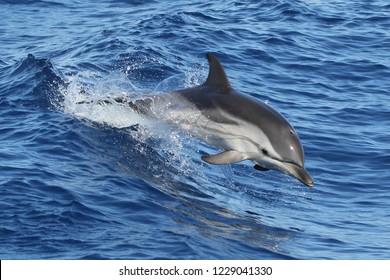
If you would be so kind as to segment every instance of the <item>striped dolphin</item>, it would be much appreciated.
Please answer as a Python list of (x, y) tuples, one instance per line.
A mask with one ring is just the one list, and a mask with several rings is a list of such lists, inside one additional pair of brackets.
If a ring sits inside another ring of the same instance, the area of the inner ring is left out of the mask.
[(255, 163), (254, 168), (261, 171), (276, 170), (294, 177), (306, 185), (312, 187), (314, 183), (304, 166), (304, 151), (296, 131), (282, 115), (266, 104), (251, 96), (243, 94), (233, 89), (220, 62), (216, 57), (209, 53), (207, 57), (209, 64), (209, 71), (207, 79), (202, 85), (190, 88), (162, 94), (158, 94), (144, 99), (132, 100), (127, 100), (123, 98), (115, 98), (114, 102), (126, 105), (139, 113), (153, 119), (163, 119), (169, 123), (178, 125), (182, 128), (210, 145), (222, 150), (219, 154), (201, 156), (202, 160), (210, 164), (229, 164), (249, 160)]

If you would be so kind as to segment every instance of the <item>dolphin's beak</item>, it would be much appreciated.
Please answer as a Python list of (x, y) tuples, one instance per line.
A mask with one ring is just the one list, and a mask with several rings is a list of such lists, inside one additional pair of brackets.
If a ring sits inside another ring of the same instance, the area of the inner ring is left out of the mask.
[(290, 163), (284, 164), (289, 166), (288, 167), (290, 175), (294, 177), (309, 187), (313, 187), (314, 185), (314, 183), (312, 179), (307, 170), (303, 167), (299, 166), (295, 164)]

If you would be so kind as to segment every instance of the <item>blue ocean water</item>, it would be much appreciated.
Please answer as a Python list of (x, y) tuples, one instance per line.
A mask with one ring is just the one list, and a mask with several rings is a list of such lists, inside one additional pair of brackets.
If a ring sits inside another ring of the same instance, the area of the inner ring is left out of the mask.
[[(361, 1), (283, 0), (241, 1), (141, 1), (0, 1), (0, 244), (0, 259), (390, 259), (390, 4), (387, 0)], [(155, 126), (139, 127), (137, 116), (122, 109), (92, 103), (80, 105), (79, 100), (121, 96), (138, 97), (159, 91), (202, 84), (209, 69), (204, 55), (210, 51), (220, 58), (234, 88), (262, 100), (283, 114), (297, 130), (305, 149), (306, 165), (316, 185), (311, 189), (292, 178), (274, 171), (258, 172), (249, 162), (215, 167), (202, 162), (199, 156), (216, 150), (180, 131)]]

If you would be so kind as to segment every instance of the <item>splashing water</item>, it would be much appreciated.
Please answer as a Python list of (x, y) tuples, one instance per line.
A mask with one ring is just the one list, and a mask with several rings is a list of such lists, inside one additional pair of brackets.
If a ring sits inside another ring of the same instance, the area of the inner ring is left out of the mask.
[[(154, 90), (148, 90), (137, 88), (122, 71), (114, 71), (105, 76), (99, 73), (88, 71), (84, 71), (76, 75), (67, 77), (67, 85), (60, 90), (63, 97), (63, 103), (58, 106), (65, 113), (77, 118), (88, 124), (101, 125), (119, 129), (127, 129), (127, 132), (135, 139), (141, 143), (148, 144), (152, 142), (155, 149), (166, 158), (169, 163), (176, 166), (185, 173), (190, 171), (190, 154), (185, 152), (186, 143), (193, 144), (193, 137), (184, 133), (180, 130), (163, 122), (165, 121), (158, 122), (147, 117), (139, 114), (125, 104), (121, 104), (114, 101), (117, 98), (124, 98), (129, 101), (143, 99), (158, 94), (164, 94), (167, 92), (186, 87), (199, 85), (202, 74), (198, 71), (189, 71), (184, 74), (178, 74), (163, 80), (156, 86)], [(179, 112), (163, 111), (167, 118), (178, 118)], [(142, 152), (142, 145), (138, 145), (138, 150)], [(112, 102), (101, 102), (102, 100), (110, 101)]]

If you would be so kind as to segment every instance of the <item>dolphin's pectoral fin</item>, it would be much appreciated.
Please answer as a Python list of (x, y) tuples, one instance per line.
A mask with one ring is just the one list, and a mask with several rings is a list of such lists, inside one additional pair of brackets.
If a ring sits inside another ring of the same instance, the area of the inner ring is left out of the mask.
[(215, 155), (202, 156), (201, 158), (206, 162), (212, 164), (228, 164), (242, 161), (247, 159), (244, 154), (233, 150), (228, 150), (230, 151), (225, 151)]
[(268, 171), (271, 169), (266, 168), (256, 164), (254, 167), (256, 170), (261, 171)]

